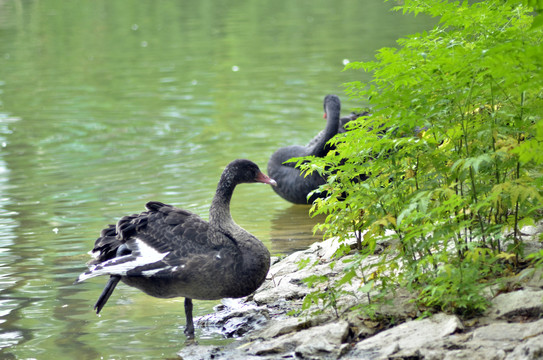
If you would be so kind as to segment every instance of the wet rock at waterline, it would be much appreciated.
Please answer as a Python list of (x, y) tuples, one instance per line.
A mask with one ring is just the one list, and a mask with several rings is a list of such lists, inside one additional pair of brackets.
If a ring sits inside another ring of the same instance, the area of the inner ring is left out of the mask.
[(270, 316), (268, 308), (263, 306), (261, 307), (257, 306), (253, 303), (250, 303), (236, 299), (224, 299), (222, 304), (215, 307), (215, 312), (201, 317), (196, 320), (197, 326), (222, 333), (225, 337), (238, 337), (242, 336), (248, 332), (259, 328), (269, 320)]

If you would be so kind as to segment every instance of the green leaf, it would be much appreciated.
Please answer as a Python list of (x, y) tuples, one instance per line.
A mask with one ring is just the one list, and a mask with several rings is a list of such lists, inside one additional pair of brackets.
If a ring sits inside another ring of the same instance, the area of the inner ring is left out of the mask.
[(374, 286), (374, 280), (370, 280), (370, 281), (366, 283), (362, 286), (359, 289), (360, 292), (362, 292), (366, 293), (372, 290)]

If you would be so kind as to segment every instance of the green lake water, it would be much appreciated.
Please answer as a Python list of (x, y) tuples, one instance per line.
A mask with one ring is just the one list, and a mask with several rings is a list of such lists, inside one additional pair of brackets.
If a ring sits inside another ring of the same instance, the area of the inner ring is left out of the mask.
[[(430, 19), (390, 13), (393, 2), (384, 4), (379, 0), (229, 0), (225, 1), (77, 0), (0, 0), (0, 359), (174, 359), (185, 341), (183, 299), (159, 300), (120, 284), (99, 317), (91, 310), (107, 279), (101, 277), (73, 286), (89, 258), (87, 254), (102, 228), (122, 216), (142, 211), (145, 202), (158, 199), (206, 216), (222, 168), (234, 158), (250, 158), (265, 171), (268, 158), (278, 147), (307, 143), (324, 125), (321, 99), (330, 92), (342, 97), (344, 114), (361, 105), (346, 98), (341, 83), (368, 79), (362, 72), (342, 71), (346, 61), (371, 60), (377, 48), (395, 45), (396, 38), (430, 28)], [(322, 238), (311, 231), (318, 219), (308, 217), (308, 206), (294, 206), (278, 197), (268, 185), (250, 184), (237, 187), (232, 204), (233, 219), (266, 243), (273, 254), (286, 254)], [(211, 331), (196, 329), (200, 345), (232, 342)], [(195, 301), (195, 316), (207, 315), (218, 302)]]

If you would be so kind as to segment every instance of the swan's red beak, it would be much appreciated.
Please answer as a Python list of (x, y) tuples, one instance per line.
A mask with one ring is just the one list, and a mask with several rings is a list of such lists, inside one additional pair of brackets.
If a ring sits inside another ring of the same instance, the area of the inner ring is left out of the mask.
[(323, 115), (324, 120), (325, 119), (327, 118), (327, 114), (325, 112)]
[(277, 186), (277, 182), (266, 175), (264, 173), (260, 172), (255, 180), (258, 182), (260, 182), (274, 186)]

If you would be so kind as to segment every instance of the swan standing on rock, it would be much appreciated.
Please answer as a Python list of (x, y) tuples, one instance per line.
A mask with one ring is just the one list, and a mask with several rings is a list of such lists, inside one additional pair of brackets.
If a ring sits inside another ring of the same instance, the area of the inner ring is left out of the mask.
[(331, 148), (326, 143), (338, 133), (338, 129), (340, 118), (341, 105), (339, 97), (335, 95), (327, 95), (324, 99), (324, 109), (327, 122), (322, 136), (318, 136), (306, 146), (289, 146), (278, 149), (271, 157), (268, 163), (268, 174), (277, 181), (277, 185), (274, 189), (276, 193), (286, 200), (296, 204), (311, 204), (320, 194), (314, 194), (308, 200), (308, 194), (312, 191), (316, 189), (321, 185), (325, 184), (326, 180), (315, 171), (310, 175), (304, 176), (299, 169), (295, 167), (296, 162), (287, 162), (290, 158), (307, 156), (324, 157)]
[(188, 211), (158, 202), (150, 202), (146, 204), (147, 211), (121, 218), (116, 225), (111, 225), (102, 231), (92, 250), (95, 259), (89, 263), (89, 270), (78, 277), (76, 283), (99, 275), (110, 275), (109, 280), (94, 307), (98, 315), (120, 280), (150, 295), (159, 298), (185, 297), (186, 335), (190, 338), (194, 338), (194, 327), (192, 313), (192, 299), (213, 300), (247, 296), (256, 290), (264, 281), (270, 266), (270, 253), (263, 243), (234, 222), (230, 213), (230, 202), (235, 186), (241, 183), (260, 182), (276, 186), (275, 181), (261, 172), (256, 164), (248, 160), (235, 160), (228, 165), (223, 172), (210, 208), (209, 222)]

